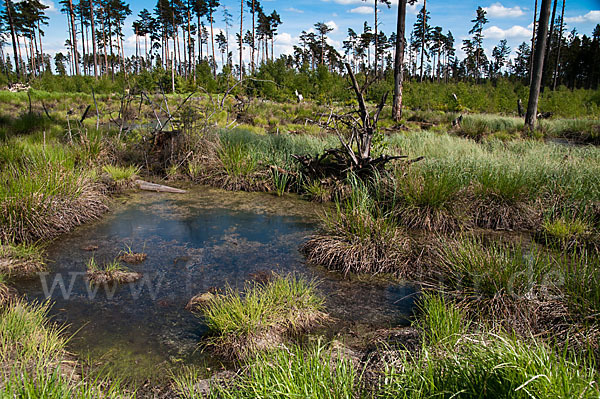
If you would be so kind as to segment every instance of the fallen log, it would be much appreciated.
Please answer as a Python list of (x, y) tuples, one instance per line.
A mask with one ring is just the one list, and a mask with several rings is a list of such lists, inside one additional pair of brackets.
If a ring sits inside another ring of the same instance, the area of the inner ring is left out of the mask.
[(179, 189), (163, 185), (148, 182), (141, 180), (136, 180), (135, 183), (137, 187), (141, 190), (158, 192), (177, 193), (186, 193), (186, 191)]

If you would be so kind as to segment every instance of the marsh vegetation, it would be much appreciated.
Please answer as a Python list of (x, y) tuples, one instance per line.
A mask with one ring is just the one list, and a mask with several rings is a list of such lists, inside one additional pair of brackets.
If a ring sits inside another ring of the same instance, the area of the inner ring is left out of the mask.
[[(121, 97), (97, 95), (98, 119), (72, 117), (92, 103), (91, 96), (31, 91), (32, 111), (28, 112), (28, 96), (4, 93), (0, 171), (0, 301), (2, 308), (0, 337), (12, 343), (17, 334), (34, 334), (49, 351), (32, 355), (4, 345), (1, 352), (7, 379), (0, 389), (12, 396), (39, 392), (42, 386), (57, 397), (92, 396), (101, 391), (111, 398), (136, 395), (135, 388), (111, 374), (96, 378), (67, 353), (69, 333), (47, 320), (48, 305), (26, 304), (11, 288), (18, 281), (54, 267), (43, 255), (51, 239), (61, 240), (63, 234), (100, 217), (130, 195), (136, 178), (184, 187), (203, 185), (233, 191), (270, 192), (276, 202), (294, 196), (313, 202), (320, 221), (317, 229), (296, 244), (312, 268), (321, 268), (351, 282), (372, 279), (417, 284), (420, 291), (410, 326), (387, 325), (356, 333), (338, 317), (330, 317), (326, 289), (304, 275), (284, 274), (242, 284), (211, 287), (181, 299), (183, 307), (193, 295), (210, 291), (189, 303), (198, 323), (208, 328), (199, 348), (230, 369), (215, 374), (215, 367), (196, 364), (178, 365), (160, 388), (180, 397), (275, 397), (279, 394), (321, 397), (428, 397), (453, 393), (505, 397), (597, 397), (597, 362), (600, 351), (597, 314), (600, 310), (599, 261), (600, 227), (600, 150), (594, 145), (599, 125), (596, 110), (579, 119), (547, 119), (533, 132), (524, 131), (522, 120), (512, 116), (469, 113), (461, 115), (453, 110), (407, 110), (398, 124), (384, 106), (374, 131), (370, 157), (395, 156), (399, 159), (368, 173), (349, 171), (335, 175), (311, 175), (295, 156), (317, 156), (340, 146), (340, 137), (325, 126), (332, 112), (341, 114), (353, 104), (283, 103), (251, 99), (240, 116), (238, 100), (228, 96), (217, 102), (206, 94), (188, 99), (178, 95), (155, 95), (154, 103), (167, 102), (174, 115), (162, 117), (147, 99), (123, 113)], [(86, 241), (85, 271), (91, 285), (133, 286), (160, 258), (159, 247), (122, 243), (110, 255), (96, 256), (99, 242)], [(31, 321), (32, 333), (17, 329), (17, 316)], [(240, 254), (247, 257), (247, 243), (232, 236)], [(367, 111), (373, 115), (378, 106), (366, 103)], [(171, 304), (163, 298), (155, 303), (168, 308)], [(347, 143), (350, 131), (338, 131)]]

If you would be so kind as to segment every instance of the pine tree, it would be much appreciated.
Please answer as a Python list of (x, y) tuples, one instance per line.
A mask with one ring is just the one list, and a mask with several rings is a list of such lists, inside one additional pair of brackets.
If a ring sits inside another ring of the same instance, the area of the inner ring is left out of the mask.
[(20, 58), (17, 51), (17, 39), (16, 28), (14, 20), (14, 15), (15, 11), (13, 3), (9, 0), (5, 0), (5, 10), (4, 19), (8, 22), (11, 35), (12, 44), (15, 63), (15, 67), (17, 78), (18, 79), (20, 78), (21, 72), (20, 64), (18, 60)]
[(216, 40), (220, 53), (221, 51), (222, 64), (222, 68), (224, 68), (225, 64), (224, 57), (225, 51), (226, 53), (227, 40), (223, 31), (220, 31), (216, 36), (215, 40)]
[(207, 0), (208, 16), (208, 20), (210, 24), (211, 46), (212, 50), (213, 68), (213, 75), (216, 79), (216, 68), (215, 53), (214, 38), (213, 23), (214, 21), (213, 14), (220, 4), (219, 0)]
[(499, 42), (499, 44), (493, 48), (492, 55), (494, 61), (491, 65), (491, 78), (495, 78), (501, 71), (501, 69), (505, 66), (511, 51), (510, 47), (506, 45), (508, 40), (504, 39)]
[(530, 47), (526, 42), (522, 42), (518, 47), (516, 51), (516, 56), (513, 63), (512, 68), (512, 73), (517, 77), (524, 79), (528, 78), (529, 72), (529, 68), (531, 55), (531, 51)]
[(323, 22), (319, 22), (314, 25), (321, 38), (321, 65), (325, 64), (324, 63), (324, 59), (325, 43), (326, 36), (329, 32), (333, 31), (333, 28), (331, 28), (326, 24)]
[(423, 79), (424, 57), (430, 38), (431, 27), (430, 27), (428, 22), (430, 18), (430, 14), (426, 8), (426, 0), (425, 0), (423, 6), (417, 16), (416, 22), (413, 27), (413, 44), (418, 53), (420, 50), (420, 81), (424, 80)]
[(488, 21), (486, 17), (486, 11), (482, 7), (478, 7), (476, 11), (476, 18), (470, 21), (475, 23), (472, 28), (468, 33), (473, 35), (472, 42), (472, 48), (475, 64), (475, 76), (477, 80), (481, 75), (481, 69), (485, 66), (486, 62), (485, 58), (485, 54), (483, 50), (483, 27)]

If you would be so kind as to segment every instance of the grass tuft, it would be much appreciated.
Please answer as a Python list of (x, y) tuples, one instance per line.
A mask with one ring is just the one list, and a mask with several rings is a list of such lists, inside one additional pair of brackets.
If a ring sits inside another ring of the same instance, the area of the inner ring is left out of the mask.
[(86, 267), (88, 269), (86, 274), (88, 279), (91, 283), (98, 284), (118, 283), (122, 284), (131, 283), (139, 280), (142, 276), (140, 273), (132, 271), (122, 266), (118, 259), (100, 266), (96, 263), (94, 256), (88, 260)]
[(115, 182), (120, 183), (128, 181), (134, 178), (137, 173), (139, 172), (139, 168), (132, 166), (122, 167), (111, 165), (106, 165), (101, 169), (110, 176)]
[(278, 276), (263, 284), (254, 282), (247, 284), (243, 293), (239, 293), (229, 286), (224, 294), (215, 296), (202, 304), (201, 309), (206, 323), (214, 335), (209, 342), (218, 352), (232, 358), (242, 359), (261, 351), (272, 349), (281, 344), (286, 336), (308, 329), (325, 319), (323, 299), (317, 294), (315, 282), (310, 282), (290, 274), (286, 277)]

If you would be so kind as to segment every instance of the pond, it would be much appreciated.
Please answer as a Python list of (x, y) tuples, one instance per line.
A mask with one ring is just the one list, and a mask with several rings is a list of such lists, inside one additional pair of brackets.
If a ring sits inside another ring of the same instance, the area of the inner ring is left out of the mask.
[[(216, 288), (230, 286), (241, 289), (256, 274), (273, 271), (282, 274), (292, 273), (320, 280), (319, 289), (326, 298), (327, 311), (333, 317), (347, 323), (376, 328), (384, 328), (406, 324), (413, 307), (415, 289), (408, 285), (373, 281), (349, 280), (338, 274), (306, 264), (298, 246), (317, 228), (319, 214), (324, 208), (292, 196), (279, 198), (265, 193), (228, 192), (205, 187), (196, 187), (184, 194), (138, 192), (117, 201), (110, 213), (97, 222), (83, 226), (53, 242), (48, 249), (49, 271), (38, 278), (18, 283), (17, 288), (31, 300), (51, 300), (54, 304), (50, 313), (55, 321), (68, 324), (68, 332), (75, 334), (69, 344), (69, 350), (96, 367), (104, 367), (122, 378), (141, 381), (165, 378), (171, 366), (188, 363), (213, 367), (220, 366), (219, 360), (200, 350), (198, 344), (208, 332), (200, 317), (186, 310), (185, 306), (192, 296)], [(126, 248), (149, 255), (143, 263), (127, 267), (144, 275), (138, 282), (117, 286), (90, 286), (85, 278), (86, 264), (92, 256), (100, 264), (115, 260)]]

